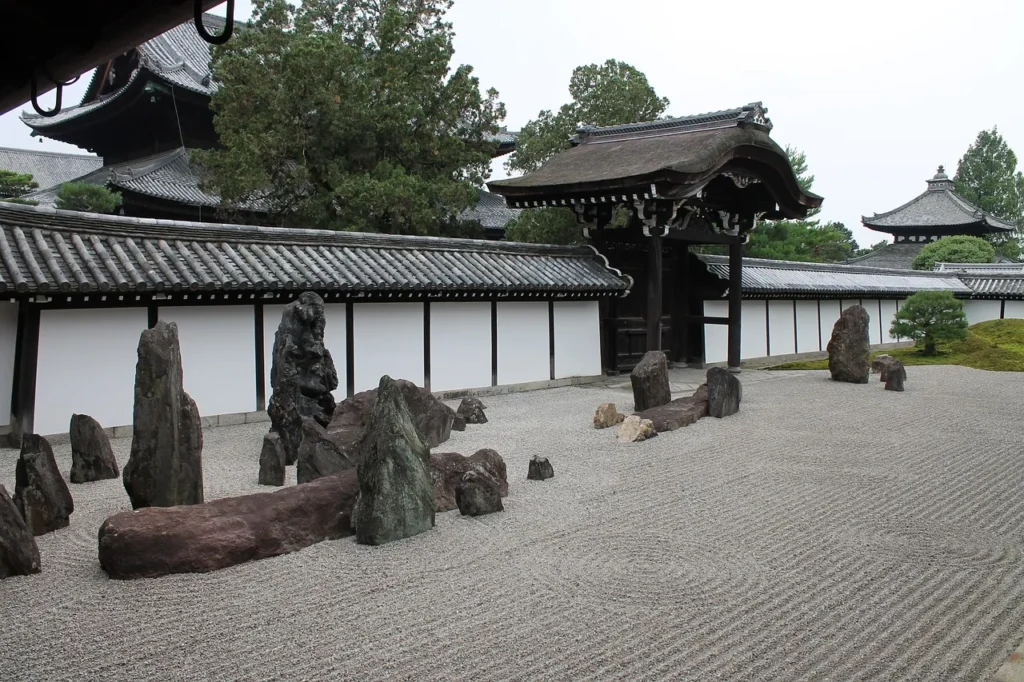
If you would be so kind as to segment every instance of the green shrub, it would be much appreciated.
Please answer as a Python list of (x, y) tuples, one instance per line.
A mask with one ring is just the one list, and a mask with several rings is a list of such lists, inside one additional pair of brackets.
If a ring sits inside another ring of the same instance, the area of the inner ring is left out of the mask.
[(932, 270), (936, 262), (969, 263), (988, 263), (993, 262), (995, 254), (994, 247), (987, 241), (979, 237), (967, 236), (949, 236), (940, 239), (923, 247), (914, 260), (911, 267), (916, 270)]
[(70, 182), (62, 185), (55, 202), (56, 209), (107, 214), (112, 213), (122, 204), (122, 198), (120, 194), (109, 190), (104, 186), (88, 183)]
[(890, 335), (914, 339), (918, 344), (923, 343), (923, 354), (928, 355), (936, 355), (936, 343), (966, 339), (968, 325), (962, 302), (958, 300), (948, 291), (922, 291), (912, 295), (897, 312), (891, 327)]

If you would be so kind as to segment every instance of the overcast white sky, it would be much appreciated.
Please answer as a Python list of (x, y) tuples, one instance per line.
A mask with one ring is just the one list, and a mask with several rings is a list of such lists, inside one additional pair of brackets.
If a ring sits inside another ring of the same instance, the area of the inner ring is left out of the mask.
[[(845, 222), (863, 247), (884, 237), (860, 226), (860, 216), (889, 210), (919, 194), (940, 163), (952, 173), (960, 157), (981, 129), (997, 126), (1012, 148), (1024, 159), (1024, 2), (1003, 0), (860, 0), (852, 3), (829, 0), (731, 0), (725, 3), (666, 0), (456, 0), (450, 16), (456, 30), (456, 62), (473, 64), (483, 88), (497, 87), (509, 113), (505, 124), (514, 131), (543, 109), (554, 109), (568, 100), (567, 82), (574, 67), (615, 57), (644, 71), (660, 95), (670, 98), (669, 115), (682, 115), (728, 108), (762, 100), (774, 124), (773, 139), (805, 150), (815, 180), (813, 190), (825, 197), (821, 219)], [(32, 139), (15, 111), (0, 117), (0, 146), (67, 151), (82, 151), (53, 141)], [(88, 78), (84, 77), (65, 94), (65, 102), (77, 102)], [(237, 0), (237, 15), (248, 17), (252, 3)], [(497, 162), (495, 179), (506, 175)]]

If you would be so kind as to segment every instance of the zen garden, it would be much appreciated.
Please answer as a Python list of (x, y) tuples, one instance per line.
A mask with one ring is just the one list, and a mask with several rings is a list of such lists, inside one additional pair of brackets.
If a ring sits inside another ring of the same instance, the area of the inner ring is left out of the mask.
[(901, 199), (858, 193), (862, 230), (879, 241), (862, 249), (844, 223), (822, 218), (834, 185), (797, 146), (781, 146), (765, 101), (728, 102), (708, 113), (679, 112), (638, 67), (613, 59), (577, 67), (569, 76), (569, 97), (509, 131), (505, 102), (457, 59), (450, 0), (257, 0), (250, 18), (204, 14), (203, 2), (93, 65), (80, 101), (41, 105), (34, 81), (16, 124), (35, 137), (80, 148), (81, 154), (0, 147), (0, 618), (0, 678), (6, 680), (1024, 680), (1024, 452), (1020, 439), (1024, 388), (1024, 179), (1007, 136), (995, 126), (975, 133), (954, 166), (930, 159)]

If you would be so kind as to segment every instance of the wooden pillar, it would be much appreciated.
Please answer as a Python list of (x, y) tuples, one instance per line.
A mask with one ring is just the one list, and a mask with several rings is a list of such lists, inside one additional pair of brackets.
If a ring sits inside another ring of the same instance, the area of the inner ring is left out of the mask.
[(729, 314), (728, 337), (728, 365), (730, 372), (740, 373), (741, 355), (741, 325), (742, 303), (742, 245), (738, 241), (729, 245), (729, 289), (728, 306)]
[(648, 244), (648, 257), (647, 316), (647, 351), (662, 349), (661, 332), (663, 273), (662, 260), (662, 238), (658, 233), (652, 231)]
[(32, 303), (23, 300), (19, 302), (18, 323), (15, 352), (15, 371), (13, 379), (12, 396), (11, 447), (20, 447), (22, 435), (34, 432), (34, 410), (36, 399), (36, 388), (39, 334), (40, 330), (40, 309)]

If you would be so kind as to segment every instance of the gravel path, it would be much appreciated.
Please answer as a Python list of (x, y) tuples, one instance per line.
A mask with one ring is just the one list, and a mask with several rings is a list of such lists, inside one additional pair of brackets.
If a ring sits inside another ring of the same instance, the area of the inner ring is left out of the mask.
[[(611, 431), (596, 431), (588, 425), (595, 405), (610, 399), (629, 409), (630, 395), (612, 388), (570, 388), (486, 398), (492, 423), (455, 434), (441, 449), (464, 452), (493, 446), (506, 458), (511, 478), (505, 513), (474, 519), (441, 513), (435, 530), (405, 541), (370, 549), (346, 539), (211, 574), (122, 582), (107, 580), (96, 561), (96, 532), (104, 517), (129, 506), (119, 480), (72, 486), (76, 507), (70, 527), (39, 539), (43, 574), (0, 581), (0, 676), (6, 680), (483, 680), (987, 680), (1024, 635), (1024, 455), (1022, 444), (1024, 375), (945, 367), (913, 367), (904, 394), (886, 393), (876, 381), (866, 386), (835, 384), (818, 371), (789, 376), (747, 372), (742, 413), (724, 420), (711, 419), (638, 445), (619, 444)], [(204, 457), (207, 499), (254, 491), (263, 424), (207, 430)], [(527, 462), (534, 453), (551, 457), (557, 478), (546, 482), (525, 481)], [(14, 450), (0, 450), (0, 480), (13, 492)], [(120, 464), (126, 463), (129, 441), (114, 441)], [(66, 444), (56, 453), (64, 472), (71, 466)]]

